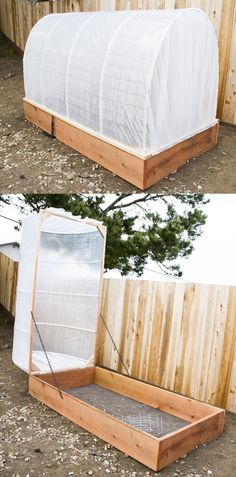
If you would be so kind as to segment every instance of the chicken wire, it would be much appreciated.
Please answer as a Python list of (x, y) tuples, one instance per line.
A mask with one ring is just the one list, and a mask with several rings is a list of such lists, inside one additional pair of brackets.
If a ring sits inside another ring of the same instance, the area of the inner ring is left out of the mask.
[(68, 13), (47, 15), (36, 24), (29, 35), (24, 56), (24, 80), (26, 97), (34, 103), (71, 122), (94, 135), (143, 157), (157, 153), (216, 124), (216, 113), (218, 82), (218, 48), (216, 35), (213, 25), (207, 15), (200, 9), (191, 8), (187, 9), (138, 11)]
[[(30, 334), (31, 314), (34, 291), (34, 315), (41, 337), (54, 371), (61, 369), (69, 369), (86, 365), (94, 355), (97, 320), (103, 263), (103, 256), (104, 238), (98, 228), (83, 221), (76, 221), (50, 214), (41, 221), (39, 215), (35, 215), (25, 220), (23, 225), (16, 307), (16, 315), (14, 332), (13, 361), (24, 370), (29, 371)], [(49, 371), (47, 360), (35, 327), (33, 327), (32, 354), (34, 368), (40, 371)], [(37, 272), (33, 291), (35, 263)]]
[(189, 424), (189, 422), (178, 417), (151, 407), (132, 399), (95, 384), (88, 385), (67, 389), (66, 392), (91, 405), (101, 410), (142, 431), (151, 434), (156, 437), (161, 437), (177, 430)]

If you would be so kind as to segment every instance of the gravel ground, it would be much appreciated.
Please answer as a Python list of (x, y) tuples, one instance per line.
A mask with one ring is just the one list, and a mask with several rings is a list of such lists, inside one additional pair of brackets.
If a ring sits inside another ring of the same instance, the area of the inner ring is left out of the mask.
[[(0, 36), (0, 170), (0, 191), (7, 193), (22, 193), (27, 192), (40, 193), (61, 192), (65, 193), (80, 192), (125, 192), (136, 191), (134, 187), (58, 141), (50, 137), (24, 120), (23, 114), (22, 101), (23, 96), (22, 59), (9, 45), (4, 38)], [(151, 188), (151, 192), (179, 193), (184, 192), (221, 193), (236, 193), (236, 127), (222, 124), (220, 132), (220, 138), (218, 146), (201, 156), (192, 160), (178, 171)]]
[(80, 428), (29, 396), (27, 389), (28, 376), (14, 365), (11, 360), (12, 332), (13, 322), (0, 308), (0, 475), (7, 477), (65, 477), (72, 476), (76, 477), (91, 475), (95, 477), (113, 476), (142, 477), (147, 476), (174, 477), (234, 477), (236, 466), (235, 444), (236, 440), (236, 416), (227, 412), (226, 419), (225, 431), (222, 436), (198, 447), (185, 457), (180, 459), (159, 473), (155, 473), (109, 445)]

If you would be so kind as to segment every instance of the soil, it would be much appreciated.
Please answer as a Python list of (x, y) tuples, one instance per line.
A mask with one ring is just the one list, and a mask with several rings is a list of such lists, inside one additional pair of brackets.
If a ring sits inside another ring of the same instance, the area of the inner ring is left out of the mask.
[(12, 350), (13, 320), (0, 307), (0, 475), (7, 477), (75, 477), (91, 475), (95, 477), (114, 476), (140, 477), (149, 476), (172, 477), (231, 477), (235, 475), (236, 463), (236, 414), (226, 413), (225, 431), (222, 436), (197, 447), (189, 454), (158, 473), (152, 471), (121, 452), (80, 428), (28, 395), (28, 375), (14, 365), (11, 356)]
[[(94, 193), (131, 192), (137, 189), (60, 142), (56, 139), (49, 136), (26, 121), (23, 115), (22, 99), (24, 95), (22, 68), (22, 58), (12, 48), (2, 35), (0, 41), (0, 184), (0, 193), (48, 193), (52, 192), (63, 193), (81, 192)], [(171, 175), (149, 189), (150, 192), (177, 193), (193, 192), (198, 193), (236, 193), (236, 127), (222, 124), (220, 130), (220, 137), (218, 146), (199, 157), (190, 161), (176, 173)]]

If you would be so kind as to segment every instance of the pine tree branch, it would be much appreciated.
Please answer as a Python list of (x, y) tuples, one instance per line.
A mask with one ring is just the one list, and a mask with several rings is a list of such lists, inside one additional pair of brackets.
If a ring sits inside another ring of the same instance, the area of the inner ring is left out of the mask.
[(130, 196), (132, 194), (122, 193), (124, 194), (120, 194), (107, 208), (102, 211), (103, 215), (106, 215), (110, 210), (114, 210), (116, 208), (120, 208), (120, 206), (118, 207), (114, 207), (115, 205), (116, 204), (125, 198)]
[(155, 194), (147, 194), (143, 197), (138, 199), (136, 199), (126, 204), (114, 205), (119, 202), (125, 198), (130, 196), (134, 194), (121, 194), (125, 197), (120, 197), (120, 198), (112, 203), (105, 211), (106, 212), (110, 210), (121, 209), (129, 207), (133, 205), (138, 205), (143, 202), (146, 202), (150, 200), (154, 200), (158, 198), (158, 199), (162, 198), (159, 194), (153, 195)]

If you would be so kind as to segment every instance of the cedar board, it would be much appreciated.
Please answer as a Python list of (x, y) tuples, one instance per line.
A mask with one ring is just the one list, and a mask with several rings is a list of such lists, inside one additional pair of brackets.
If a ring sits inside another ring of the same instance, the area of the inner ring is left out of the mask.
[(189, 160), (213, 148), (217, 143), (219, 128), (219, 122), (214, 126), (185, 140), (170, 148), (150, 157), (144, 158), (138, 157), (84, 131), (64, 119), (54, 116), (49, 112), (35, 105), (25, 98), (23, 101), (25, 118), (30, 122), (41, 129), (97, 163), (142, 190), (145, 190), (162, 179), (175, 171)]
[[(178, 458), (189, 452), (196, 446), (223, 433), (225, 411), (215, 407), (174, 393), (97, 366), (55, 373), (63, 397), (62, 399), (53, 383), (52, 374), (30, 375), (29, 380), (29, 394), (81, 427), (92, 433), (140, 462), (155, 471), (160, 470)], [(86, 385), (94, 383), (140, 402), (187, 420), (189, 424), (163, 437), (158, 438), (129, 425), (110, 415), (90, 405), (67, 393), (63, 390), (73, 387)]]

